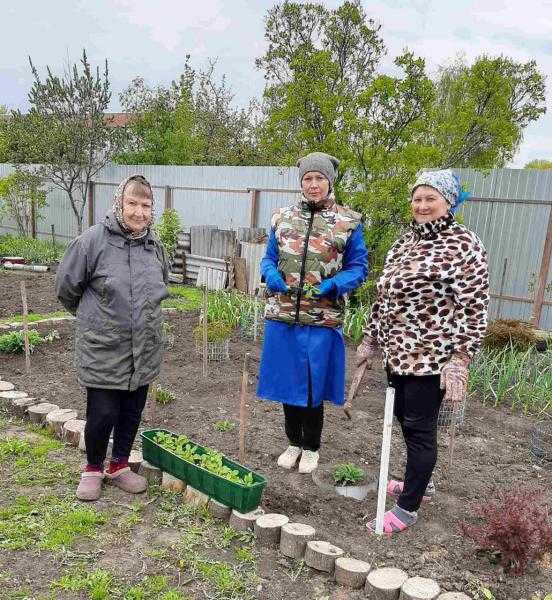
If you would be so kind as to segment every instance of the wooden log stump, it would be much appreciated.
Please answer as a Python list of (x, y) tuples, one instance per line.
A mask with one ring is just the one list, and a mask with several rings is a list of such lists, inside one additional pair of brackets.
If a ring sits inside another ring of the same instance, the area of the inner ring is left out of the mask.
[(202, 492), (190, 486), (188, 486), (184, 495), (184, 501), (189, 504), (193, 506), (199, 507), (203, 507), (207, 505), (209, 501), (209, 496)]
[(156, 485), (160, 485), (162, 481), (162, 471), (158, 468), (148, 462), (143, 460), (140, 466), (139, 474), (145, 477), (149, 484)]
[(362, 589), (365, 584), (367, 576), (371, 568), (371, 565), (363, 561), (352, 558), (341, 557), (335, 560), (335, 579), (338, 584), (353, 589)]
[(28, 407), (27, 411), (31, 422), (41, 425), (45, 424), (46, 417), (49, 413), (59, 409), (59, 406), (51, 403), (44, 402), (33, 406)]
[(46, 427), (57, 437), (61, 439), (63, 432), (63, 425), (68, 421), (77, 419), (78, 415), (77, 411), (70, 409), (58, 409), (47, 414), (46, 419)]
[(445, 592), (440, 595), (439, 594), (438, 600), (471, 600), (471, 598), (465, 594), (460, 592)]
[(307, 542), (314, 540), (315, 534), (315, 528), (309, 525), (298, 523), (288, 523), (282, 526), (280, 541), (280, 552), (285, 556), (296, 559), (302, 558), (305, 552)]
[(78, 446), (79, 444), (81, 433), (84, 432), (84, 428), (86, 424), (85, 420), (75, 418), (67, 421), (63, 424), (62, 439), (69, 444), (73, 446)]
[(0, 392), (0, 400), (11, 400), (28, 397), (28, 394), (25, 392), (14, 390), (10, 390), (8, 391), (4, 391)]
[(229, 507), (211, 498), (208, 505), (208, 510), (211, 515), (215, 518), (220, 519), (225, 521), (229, 521), (232, 511), (231, 507)]
[(15, 389), (15, 385), (13, 383), (6, 381), (0, 380), (0, 392), (11, 391)]
[(255, 522), (254, 527), (257, 542), (260, 546), (267, 547), (276, 547), (279, 545), (282, 527), (289, 522), (289, 518), (286, 515), (273, 513), (269, 513), (258, 517)]
[(12, 400), (12, 409), (14, 414), (19, 417), (22, 418), (28, 417), (27, 410), (29, 406), (37, 405), (37, 398), (23, 397), (25, 398), (16, 398)]
[(229, 522), (230, 526), (239, 531), (253, 530), (255, 522), (259, 516), (263, 515), (265, 512), (262, 508), (258, 508), (254, 510), (247, 513), (241, 513), (235, 510), (232, 511)]
[(400, 600), (436, 600), (440, 593), (440, 587), (434, 580), (421, 577), (413, 577), (408, 579), (403, 583), (400, 594)]
[(385, 567), (368, 572), (367, 576), (365, 590), (367, 596), (374, 600), (398, 600), (401, 588), (404, 583), (408, 578), (408, 574), (400, 569), (389, 567)]
[(132, 450), (130, 454), (128, 461), (128, 465), (133, 472), (138, 473), (141, 464), (143, 460), (143, 456), (141, 451)]
[(310, 567), (316, 570), (329, 573), (333, 572), (336, 559), (344, 555), (344, 553), (342, 549), (331, 544), (325, 541), (313, 541), (308, 541), (305, 552), (305, 563)]
[(186, 485), (184, 481), (166, 472), (163, 472), (162, 477), (161, 483), (161, 487), (170, 491), (177, 492), (182, 492), (186, 489)]

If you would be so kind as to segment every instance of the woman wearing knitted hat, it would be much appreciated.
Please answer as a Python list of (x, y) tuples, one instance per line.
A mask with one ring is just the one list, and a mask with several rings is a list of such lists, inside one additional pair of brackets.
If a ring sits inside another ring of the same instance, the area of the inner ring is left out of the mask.
[(343, 296), (360, 285), (367, 276), (367, 253), (364, 242), (361, 215), (344, 206), (337, 205), (332, 192), (338, 161), (333, 157), (319, 152), (309, 154), (298, 161), (301, 194), (296, 204), (276, 210), (272, 217), (270, 235), (266, 253), (261, 263), (261, 272), (269, 293), (265, 313), (265, 329), (257, 395), (262, 398), (282, 403), (289, 446), (278, 458), (278, 466), (287, 469), (292, 469), (300, 457), (299, 473), (309, 473), (317, 468), (323, 423), (323, 404), (325, 400), (341, 406), (344, 402), (344, 379), (345, 351), (341, 328), (344, 308)]
[[(134, 175), (122, 181), (116, 192), (112, 208), (101, 223), (93, 226), (69, 244), (56, 276), (56, 292), (61, 303), (76, 316), (75, 341), (75, 361), (79, 383), (86, 388), (87, 400), (85, 439), (87, 463), (77, 490), (77, 498), (90, 501), (100, 498), (102, 482), (105, 478), (114, 485), (130, 493), (140, 493), (146, 489), (146, 480), (129, 469), (128, 460), (146, 400), (149, 385), (159, 373), (162, 354), (161, 329), (162, 322), (161, 301), (167, 294), (168, 260), (162, 245), (151, 228), (153, 221), (153, 194), (149, 182), (141, 175)], [(112, 431), (113, 447), (110, 463), (104, 472), (104, 462)]]
[[(384, 533), (390, 534), (403, 530), (416, 522), (418, 509), (422, 501), (430, 499), (435, 491), (431, 479), (437, 456), (437, 418), (442, 401), (456, 407), (466, 395), (469, 362), (479, 347), (486, 328), (489, 294), (486, 250), (476, 235), (455, 220), (453, 215), (468, 195), (460, 189), (458, 178), (449, 170), (422, 172), (411, 189), (411, 205), (413, 220), (407, 232), (397, 240), (387, 255), (382, 275), (377, 284), (377, 295), (363, 341), (357, 350), (357, 363), (371, 362), (377, 347), (381, 350), (390, 385), (395, 388), (395, 415), (401, 427), (407, 450), (407, 459), (404, 481), (389, 480), (386, 493), (396, 499), (396, 505), (384, 515)], [(369, 530), (375, 530), (375, 520), (368, 524)]]

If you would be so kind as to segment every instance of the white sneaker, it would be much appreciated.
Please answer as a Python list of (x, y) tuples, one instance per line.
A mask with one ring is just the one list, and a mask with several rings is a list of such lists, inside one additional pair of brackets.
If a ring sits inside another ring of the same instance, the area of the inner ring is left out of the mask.
[(298, 472), (302, 474), (306, 474), (312, 472), (317, 468), (319, 459), (319, 452), (315, 451), (303, 450), (302, 452), (301, 459), (299, 465)]
[(278, 466), (288, 470), (292, 469), (295, 465), (302, 451), (300, 447), (290, 445), (279, 457), (277, 462)]

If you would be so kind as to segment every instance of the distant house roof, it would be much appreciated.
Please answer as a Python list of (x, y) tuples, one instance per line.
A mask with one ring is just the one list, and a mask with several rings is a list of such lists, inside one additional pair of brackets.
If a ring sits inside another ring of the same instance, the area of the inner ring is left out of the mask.
[(110, 126), (115, 127), (123, 127), (129, 124), (130, 120), (131, 122), (132, 115), (131, 113), (119, 112), (117, 113), (104, 113), (106, 121)]

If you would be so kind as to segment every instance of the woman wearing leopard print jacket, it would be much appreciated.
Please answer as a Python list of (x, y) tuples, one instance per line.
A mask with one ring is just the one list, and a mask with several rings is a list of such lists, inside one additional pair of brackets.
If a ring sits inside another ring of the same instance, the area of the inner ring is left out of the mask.
[[(377, 295), (363, 341), (356, 351), (358, 364), (371, 361), (377, 348), (381, 350), (390, 385), (395, 388), (395, 415), (401, 427), (407, 450), (407, 460), (404, 482), (390, 480), (386, 492), (397, 499), (396, 507), (385, 513), (384, 532), (389, 534), (403, 530), (416, 522), (418, 509), (422, 501), (430, 498), (435, 491), (431, 480), (437, 457), (437, 418), (442, 401), (456, 404), (462, 401), (466, 393), (469, 363), (479, 347), (486, 328), (489, 295), (487, 258), (485, 249), (476, 235), (455, 220), (453, 215), (467, 195), (461, 191), (457, 177), (449, 169), (421, 173), (410, 191), (413, 220), (409, 229), (393, 246), (387, 255), (382, 275), (377, 284)], [(368, 525), (369, 530), (375, 530), (375, 520)]]

